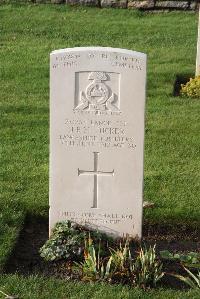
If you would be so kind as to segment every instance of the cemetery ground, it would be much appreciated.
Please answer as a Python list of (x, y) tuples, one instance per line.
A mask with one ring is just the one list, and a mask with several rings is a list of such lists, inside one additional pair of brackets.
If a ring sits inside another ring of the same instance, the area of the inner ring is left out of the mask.
[[(172, 298), (199, 298), (199, 290), (169, 288), (164, 286), (148, 291), (131, 288), (127, 286), (102, 284), (98, 283), (93, 284), (63, 280), (38, 274), (25, 273), (14, 274), (16, 265), (33, 268), (33, 263), (39, 261), (33, 245), (37, 246), (47, 238), (48, 224), (48, 176), (49, 154), (49, 54), (53, 49), (84, 46), (108, 46), (144, 52), (148, 54), (145, 141), (144, 200), (154, 203), (153, 207), (144, 210), (144, 240), (152, 243), (156, 242), (160, 248), (182, 251), (197, 251), (199, 244), (200, 207), (199, 198), (200, 177), (199, 173), (200, 159), (199, 130), (200, 103), (198, 99), (182, 98), (173, 96), (174, 84), (177, 76), (194, 76), (197, 33), (197, 15), (190, 12), (178, 12), (151, 14), (134, 11), (90, 8), (74, 8), (52, 5), (5, 4), (0, 6), (1, 44), (0, 48), (2, 117), (1, 133), (2, 141), (2, 167), (0, 229), (0, 266), (1, 270), (0, 289), (10, 294), (17, 294), (21, 298)], [(10, 268), (10, 274), (6, 269)]]

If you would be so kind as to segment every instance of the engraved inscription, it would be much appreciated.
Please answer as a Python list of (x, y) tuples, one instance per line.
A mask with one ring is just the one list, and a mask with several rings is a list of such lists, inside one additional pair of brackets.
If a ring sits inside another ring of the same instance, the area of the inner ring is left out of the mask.
[(129, 126), (126, 121), (120, 120), (98, 120), (92, 119), (88, 120), (78, 119), (65, 119), (65, 130), (59, 134), (59, 141), (64, 145), (68, 147), (95, 147), (97, 146), (101, 148), (114, 148), (116, 149), (127, 148), (131, 150), (135, 150), (136, 146), (136, 141), (134, 137), (129, 135), (127, 131), (127, 126)]
[(77, 68), (79, 65), (81, 59), (83, 59), (91, 61), (101, 60), (111, 66), (123, 69), (130, 69), (139, 72), (143, 70), (144, 66), (142, 62), (138, 57), (134, 57), (131, 55), (121, 54), (113, 52), (113, 53), (94, 51), (95, 52), (83, 53), (67, 53), (63, 55), (59, 55), (55, 57), (55, 60), (52, 66), (53, 69), (62, 68)]
[(134, 57), (127, 55), (112, 53), (100, 53), (92, 52), (94, 53), (89, 53), (88, 56), (89, 59), (102, 59), (105, 63), (105, 61), (109, 61), (111, 65), (112, 66), (117, 67), (130, 69), (138, 71), (141, 71), (142, 69), (142, 64), (140, 60), (136, 57)]
[(112, 172), (107, 172), (99, 171), (98, 168), (98, 160), (99, 152), (94, 152), (94, 170), (91, 171), (83, 170), (78, 169), (78, 176), (83, 175), (90, 175), (94, 176), (94, 181), (93, 198), (93, 204), (92, 208), (97, 208), (98, 206), (98, 176), (114, 176), (114, 170), (110, 171)]
[[(75, 88), (76, 92), (75, 97), (75, 110), (86, 111), (92, 111), (90, 112), (97, 111), (119, 111), (119, 74), (114, 73), (98, 72), (82, 72), (76, 73), (75, 80)], [(111, 85), (115, 84), (116, 88), (116, 92), (113, 92)], [(110, 80), (110, 86), (106, 83)], [(81, 89), (84, 88), (84, 90)]]
[(90, 212), (64, 211), (60, 211), (58, 216), (61, 218), (69, 219), (72, 221), (77, 222), (84, 225), (87, 224), (93, 224), (110, 225), (108, 224), (116, 225), (120, 223), (125, 222), (133, 221), (133, 214), (126, 214), (112, 213), (102, 212), (103, 213)]

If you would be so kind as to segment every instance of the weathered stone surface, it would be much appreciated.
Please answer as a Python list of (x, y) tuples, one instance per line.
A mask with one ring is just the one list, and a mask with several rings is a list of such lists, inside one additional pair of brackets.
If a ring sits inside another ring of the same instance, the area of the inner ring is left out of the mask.
[(153, 0), (141, 1), (136, 1), (128, 0), (128, 5), (126, 6), (130, 9), (146, 9), (153, 8), (154, 6), (154, 2)]
[(101, 0), (101, 6), (102, 8), (111, 7), (126, 8), (127, 8), (127, 0)]
[(51, 0), (51, 3), (54, 4), (60, 4), (65, 3), (65, 0)]
[[(35, 0), (32, 2), (39, 4), (44, 4), (48, 2), (44, 0), (43, 0)], [(64, 3), (64, 0), (63, 1)], [(52, 3), (52, 2), (51, 1), (51, 3)]]
[(157, 1), (156, 3), (156, 7), (161, 8), (172, 8), (183, 9), (187, 9), (188, 7), (188, 1)]
[[(198, 4), (197, 4), (199, 0), (193, 1), (178, 1), (152, 0), (135, 0), (137, 1), (131, 0), (51, 0), (52, 5), (53, 4), (59, 4), (66, 3), (70, 5), (94, 6), (104, 8), (109, 7), (118, 8), (147, 9), (151, 9), (156, 8), (157, 12), (158, 12), (159, 7), (160, 8), (162, 12), (162, 7), (165, 11), (167, 8), (172, 9), (176, 9), (195, 10), (198, 8)], [(48, 0), (32, 0), (36, 3), (47, 3)]]
[(190, 9), (192, 10), (196, 10), (198, 6), (197, 2), (192, 2), (190, 5)]
[(128, 50), (103, 47), (88, 47), (82, 48), (61, 49), (51, 53), (50, 62), (50, 196), (50, 231), (57, 221), (69, 220), (98, 229), (115, 236), (124, 236), (141, 237), (143, 196), (143, 161), (144, 139), (144, 118), (146, 71), (146, 54)]
[(99, 4), (98, 0), (66, 0), (66, 4), (72, 5), (76, 5), (89, 6), (99, 6)]

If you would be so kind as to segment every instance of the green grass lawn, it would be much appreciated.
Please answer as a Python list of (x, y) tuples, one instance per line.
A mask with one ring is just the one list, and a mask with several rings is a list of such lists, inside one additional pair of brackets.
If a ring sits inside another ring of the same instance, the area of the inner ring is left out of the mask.
[[(73, 8), (63, 5), (8, 5), (0, 5), (0, 61), (1, 83), (0, 94), (2, 106), (1, 125), (1, 169), (2, 173), (0, 215), (0, 266), (3, 267), (10, 253), (27, 213), (44, 216), (48, 215), (49, 103), (49, 55), (52, 50), (67, 47), (90, 46), (109, 46), (134, 50), (147, 53), (148, 62), (145, 150), (144, 189), (144, 199), (155, 203), (155, 208), (144, 212), (144, 218), (147, 222), (170, 223), (181, 223), (189, 225), (200, 225), (200, 205), (199, 201), (200, 187), (200, 144), (199, 140), (200, 124), (200, 101), (196, 99), (183, 99), (172, 96), (174, 80), (177, 74), (194, 74), (197, 36), (197, 15), (189, 12), (174, 12), (155, 15), (126, 10), (86, 8)], [(196, 291), (183, 293), (170, 290), (162, 290), (145, 293), (138, 290), (129, 291), (127, 287), (75, 284), (33, 277), (27, 279), (15, 276), (1, 276), (0, 285), (12, 293), (20, 294), (24, 298), (158, 298), (162, 296), (168, 298), (199, 298)]]

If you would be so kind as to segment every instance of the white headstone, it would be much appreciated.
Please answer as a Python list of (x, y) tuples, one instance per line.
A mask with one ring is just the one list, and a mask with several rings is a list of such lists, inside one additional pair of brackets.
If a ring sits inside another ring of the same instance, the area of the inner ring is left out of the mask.
[(69, 220), (98, 229), (117, 236), (128, 235), (141, 238), (142, 217), (143, 185), (144, 114), (146, 75), (146, 54), (120, 49), (97, 47), (88, 47), (86, 48), (75, 48), (58, 50), (51, 53), (50, 95), (51, 99), (50, 118), (50, 232), (57, 221)]
[(199, 8), (199, 15), (198, 30), (198, 35), (197, 46), (197, 50), (196, 65), (196, 71), (195, 75), (198, 76), (200, 75), (200, 6)]

